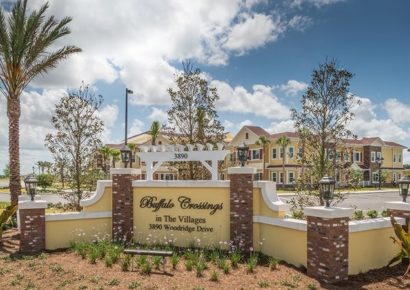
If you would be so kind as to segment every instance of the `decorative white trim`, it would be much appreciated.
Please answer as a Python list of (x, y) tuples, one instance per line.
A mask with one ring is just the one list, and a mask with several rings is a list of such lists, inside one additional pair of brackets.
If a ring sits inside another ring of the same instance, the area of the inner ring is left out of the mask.
[[(366, 220), (350, 221), (349, 224), (349, 232), (358, 232), (372, 230), (387, 228), (392, 228), (392, 225), (389, 217), (382, 217), (384, 218), (364, 219)], [(396, 221), (401, 225), (405, 225), (405, 218), (395, 217)]]
[(258, 223), (276, 226), (302, 231), (307, 231), (307, 221), (305, 220), (301, 220), (290, 218), (285, 219), (279, 218), (275, 218), (264, 216), (253, 216), (253, 221), (254, 223)]
[(43, 209), (47, 208), (48, 204), (48, 202), (43, 200), (33, 200), (35, 201), (27, 200), (20, 200), (18, 203), (18, 208), (19, 210), (24, 209)]
[(390, 201), (392, 202), (387, 202), (385, 203), (385, 207), (388, 209), (399, 210), (410, 211), (410, 203), (401, 201)]
[(89, 219), (104, 218), (108, 218), (112, 217), (112, 212), (110, 211), (105, 211), (103, 212), (72, 212), (64, 213), (46, 214), (45, 216), (45, 220), (48, 221), (58, 221), (68, 220)]
[(253, 183), (253, 187), (256, 187), (261, 188), (261, 192), (263, 199), (265, 203), (271, 210), (276, 211), (286, 211), (287, 207), (286, 203), (282, 202), (278, 196), (276, 190), (276, 183), (271, 181), (254, 181)]
[(257, 171), (257, 169), (253, 167), (229, 167), (227, 172), (229, 173), (227, 174), (255, 174)]
[(172, 180), (174, 181), (168, 180), (156, 180), (152, 181), (142, 180), (134, 180), (132, 183), (133, 187), (205, 187), (209, 188), (216, 187), (230, 187), (230, 180), (220, 180), (216, 181), (210, 180)]
[(141, 169), (133, 168), (112, 168), (111, 167), (110, 172), (111, 175), (116, 174), (121, 175), (125, 174), (134, 175), (140, 175), (141, 173)]
[(353, 214), (354, 210), (354, 208), (350, 208), (332, 207), (327, 208), (322, 206), (322, 207), (316, 206), (318, 207), (308, 207), (304, 208), (304, 214), (305, 216), (309, 216), (325, 218), (336, 218), (349, 217)]
[(111, 187), (112, 185), (112, 180), (98, 180), (96, 190), (89, 198), (83, 199), (80, 202), (80, 206), (89, 206), (96, 203), (103, 195), (106, 187)]

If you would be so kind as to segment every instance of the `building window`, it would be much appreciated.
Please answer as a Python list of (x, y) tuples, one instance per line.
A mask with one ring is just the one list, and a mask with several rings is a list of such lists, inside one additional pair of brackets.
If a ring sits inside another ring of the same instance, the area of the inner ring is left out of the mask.
[(354, 161), (356, 162), (360, 162), (361, 160), (361, 152), (354, 152)]
[(288, 150), (288, 154), (289, 158), (291, 158), (292, 159), (294, 155), (294, 148), (293, 147), (289, 147)]
[(280, 158), (283, 158), (283, 147), (280, 147)]
[(376, 152), (372, 151), (371, 154), (371, 161), (372, 163), (376, 162)]
[(372, 175), (372, 181), (373, 183), (377, 183), (379, 179), (378, 177), (379, 177), (377, 172), (373, 172)]
[(393, 157), (393, 161), (395, 164), (396, 160), (396, 154), (394, 154)]
[(345, 152), (344, 155), (344, 159), (345, 161), (349, 161), (350, 157), (350, 154), (347, 152)]
[(245, 139), (249, 139), (249, 134), (247, 133), (245, 133)]
[(261, 159), (261, 150), (259, 149), (255, 149), (250, 151), (252, 151), (251, 155), (252, 159), (253, 160), (257, 160)]
[(303, 148), (302, 147), (298, 147), (298, 158), (302, 158), (303, 154)]
[(396, 182), (396, 173), (393, 173), (393, 180), (391, 181)]
[(400, 153), (398, 156), (398, 162), (401, 162), (402, 160), (402, 156)]
[(274, 148), (272, 150), (272, 159), (277, 159), (277, 150), (278, 149)]
[(291, 171), (289, 172), (288, 173), (288, 183), (292, 183), (294, 180), (294, 173), (295, 172)]
[(336, 160), (341, 160), (341, 152), (336, 152)]
[(275, 182), (277, 182), (277, 173), (276, 172), (272, 172), (271, 175), (271, 180)]
[(282, 171), (280, 174), (280, 178), (279, 182), (283, 184), (284, 182), (284, 176)]
[(333, 160), (334, 156), (334, 151), (332, 150), (328, 150), (327, 152), (328, 156), (328, 160)]
[(377, 152), (377, 159), (380, 160), (381, 160), (382, 156), (381, 152)]
[(254, 180), (258, 181), (256, 180), (262, 180), (262, 173), (258, 173), (254, 174)]

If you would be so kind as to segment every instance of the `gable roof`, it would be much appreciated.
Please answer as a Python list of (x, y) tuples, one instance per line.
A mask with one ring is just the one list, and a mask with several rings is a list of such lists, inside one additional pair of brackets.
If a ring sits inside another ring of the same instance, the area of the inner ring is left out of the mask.
[(243, 126), (248, 129), (257, 135), (260, 136), (270, 137), (270, 135), (267, 131), (262, 128), (258, 126)]
[(270, 135), (271, 138), (278, 138), (282, 136), (287, 136), (289, 138), (298, 138), (299, 136), (300, 135), (296, 132), (282, 132), (278, 133), (275, 133)]

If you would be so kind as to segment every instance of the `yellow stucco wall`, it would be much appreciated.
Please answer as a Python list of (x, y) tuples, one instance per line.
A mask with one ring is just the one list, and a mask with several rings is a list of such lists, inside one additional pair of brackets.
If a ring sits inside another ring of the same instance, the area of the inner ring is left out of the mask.
[[(178, 246), (190, 246), (193, 242), (197, 246), (215, 246), (220, 244), (220, 242), (229, 242), (230, 231), (229, 218), (230, 212), (229, 187), (210, 187), (206, 188), (196, 187), (187, 188), (187, 187), (154, 187), (146, 188), (137, 186), (134, 190), (134, 237), (136, 241), (143, 243), (162, 243), (171, 241)], [(214, 214), (210, 214), (211, 210), (193, 209), (181, 209), (178, 199), (181, 196), (190, 197), (193, 203), (208, 202), (215, 204), (223, 204), (222, 210), (217, 210)], [(171, 199), (175, 207), (169, 208), (162, 208), (155, 212), (153, 208), (140, 207), (141, 199), (146, 196), (155, 196), (158, 200), (165, 198), (167, 202)], [(193, 221), (185, 221), (181, 220), (189, 217), (193, 219), (197, 219), (197, 224)], [(166, 230), (166, 226), (174, 226), (180, 229)], [(189, 227), (192, 232), (181, 229)]]
[(85, 212), (89, 212), (108, 211), (112, 211), (112, 187), (106, 187), (104, 191), (103, 195), (96, 203), (89, 206), (84, 207), (83, 210)]
[(355, 232), (349, 234), (349, 274), (354, 275), (352, 274), (364, 273), (372, 269), (377, 269), (386, 266), (391, 259), (399, 252), (398, 246), (394, 245), (392, 241), (389, 237), (394, 236), (394, 232), (392, 228), (383, 228), (381, 229), (371, 230), (367, 231)]
[(255, 249), (260, 251), (265, 254), (287, 262), (298, 267), (302, 265), (306, 267), (307, 261), (307, 236), (306, 231), (301, 231), (288, 228), (264, 224), (254, 223), (254, 243)]
[(47, 250), (51, 250), (70, 247), (70, 241), (91, 241), (99, 239), (111, 239), (111, 229), (112, 225), (111, 218), (94, 218), (92, 219), (80, 219), (56, 221), (46, 221), (45, 226), (46, 233), (45, 242)]
[(253, 188), (253, 214), (256, 216), (265, 216), (274, 218), (283, 217), (284, 217), (285, 213), (284, 211), (274, 211), (268, 207), (264, 200), (262, 196), (261, 189), (259, 188)]

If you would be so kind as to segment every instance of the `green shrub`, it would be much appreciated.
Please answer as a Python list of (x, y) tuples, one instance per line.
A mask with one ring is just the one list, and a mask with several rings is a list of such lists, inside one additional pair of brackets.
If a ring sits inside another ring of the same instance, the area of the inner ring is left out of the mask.
[(130, 264), (131, 260), (131, 255), (125, 254), (122, 256), (121, 263), (121, 267), (122, 271), (128, 271), (129, 269)]
[(128, 286), (128, 289), (137, 289), (140, 285), (140, 283), (136, 281), (131, 282)]
[(201, 277), (203, 276), (203, 272), (206, 268), (207, 267), (206, 263), (202, 260), (200, 260), (196, 263), (195, 267), (196, 271), (196, 275), (197, 277)]
[(120, 283), (120, 281), (116, 278), (112, 278), (108, 283), (109, 286), (118, 286)]
[(212, 271), (210, 279), (211, 281), (218, 282), (219, 280), (219, 274), (218, 272), (214, 270), (215, 271)]
[(219, 262), (220, 256), (219, 251), (215, 250), (214, 249), (211, 253), (209, 258), (212, 263), (217, 264), (218, 260)]
[(253, 273), (257, 265), (258, 259), (257, 254), (256, 256), (255, 254), (251, 256), (248, 260), (246, 265), (248, 273)]
[(173, 253), (172, 258), (171, 256), (171, 260), (172, 268), (175, 269), (176, 269), (178, 263), (180, 259), (178, 255), (179, 254)]
[(364, 219), (364, 215), (362, 210), (355, 210), (354, 214), (353, 215), (353, 219), (357, 220), (361, 220)]
[(89, 260), (91, 264), (95, 264), (98, 257), (98, 249), (95, 247), (91, 247), (89, 251)]
[(137, 265), (140, 269), (145, 263), (147, 263), (147, 257), (145, 256), (138, 256)]
[(315, 283), (311, 283), (309, 284), (308, 285), (308, 290), (316, 290), (317, 288), (316, 284)]
[(387, 210), (383, 210), (381, 213), (381, 216), (384, 217), (388, 217), (389, 215), (388, 216), (388, 211)]
[(104, 259), (105, 265), (107, 267), (111, 268), (113, 264), (113, 261), (111, 255), (106, 255)]
[[(397, 223), (397, 222), (392, 215), (391, 217), (391, 221), (396, 237), (390, 237), (393, 241), (393, 243), (398, 244), (400, 247), (400, 252), (389, 262), (388, 266), (389, 266), (403, 259), (409, 259), (410, 257), (410, 223), (408, 224), (408, 228), (407, 232), (403, 229), (401, 225)], [(406, 271), (403, 276), (406, 277), (410, 270), (410, 265), (409, 265), (406, 270)]]
[(223, 269), (225, 266), (225, 264), (227, 264), (225, 259), (221, 258), (217, 261), (217, 265), (219, 269)]
[(37, 185), (43, 189), (44, 190), (48, 187), (49, 187), (53, 184), (54, 180), (54, 176), (50, 174), (40, 174), (38, 175), (37, 176)]
[(227, 263), (225, 263), (223, 268), (224, 274), (229, 274), (231, 270), (231, 266)]
[(304, 214), (303, 210), (296, 210), (292, 211), (292, 218), (297, 219), (303, 219), (304, 215)]
[(366, 214), (367, 214), (368, 217), (373, 218), (377, 218), (378, 216), (378, 212), (375, 210), (368, 210)]
[(258, 281), (257, 283), (260, 288), (268, 288), (269, 286), (269, 282), (265, 280), (260, 280), (262, 281)]
[(276, 270), (278, 266), (279, 262), (278, 260), (272, 257), (270, 257), (269, 260), (269, 268), (272, 270)]
[(236, 251), (232, 253), (230, 257), (232, 267), (235, 268), (237, 268), (239, 263), (242, 258), (242, 257), (240, 253), (241, 252)]
[(159, 269), (160, 268), (161, 260), (162, 262), (162, 257), (160, 256), (154, 256), (153, 259), (153, 263), (156, 269)]
[(192, 260), (186, 260), (185, 262), (185, 266), (187, 271), (192, 271), (193, 267), (193, 263), (194, 264)]
[(142, 264), (140, 268), (142, 273), (142, 274), (149, 275), (151, 274), (152, 270), (152, 266), (150, 262), (148, 261), (146, 261), (143, 265)]

